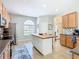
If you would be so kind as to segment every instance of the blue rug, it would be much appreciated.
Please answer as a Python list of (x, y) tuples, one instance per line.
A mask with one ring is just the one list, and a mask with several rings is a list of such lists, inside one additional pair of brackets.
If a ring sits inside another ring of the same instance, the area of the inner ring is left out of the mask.
[(26, 46), (26, 45), (12, 49), (12, 59), (32, 59), (30, 55)]

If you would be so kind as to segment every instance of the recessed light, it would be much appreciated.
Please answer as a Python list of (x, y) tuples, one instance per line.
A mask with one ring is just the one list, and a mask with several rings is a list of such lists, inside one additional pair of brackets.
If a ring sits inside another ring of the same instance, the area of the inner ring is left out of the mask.
[(47, 5), (45, 4), (42, 5), (44, 6), (42, 7), (47, 8)]
[(58, 11), (58, 9), (55, 10)]

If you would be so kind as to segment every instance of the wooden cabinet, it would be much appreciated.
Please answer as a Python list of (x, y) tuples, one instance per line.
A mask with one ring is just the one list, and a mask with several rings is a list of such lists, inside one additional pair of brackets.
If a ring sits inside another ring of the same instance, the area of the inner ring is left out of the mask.
[(9, 42), (4, 49), (1, 56), (0, 55), (0, 59), (10, 59), (10, 42)]
[(61, 45), (65, 46), (66, 44), (66, 42), (65, 35), (60, 35), (60, 41)]
[(66, 46), (70, 48), (74, 48), (74, 45), (72, 41), (72, 36), (66, 36)]
[(2, 18), (3, 16), (6, 20), (5, 16), (6, 18), (6, 7), (5, 9), (3, 5), (2, 8)]
[(77, 27), (77, 13), (75, 12), (73, 13), (72, 13), (68, 15), (69, 19), (69, 27), (73, 28)]
[(63, 34), (61, 35), (60, 36), (60, 41), (61, 45), (62, 45), (69, 48), (75, 48), (76, 46), (76, 44), (73, 44), (72, 39), (72, 35), (67, 35)]
[(0, 59), (4, 59), (3, 53), (0, 57)]
[(73, 57), (73, 59), (79, 59), (79, 55), (74, 54)]
[(6, 18), (6, 23), (5, 28), (8, 28), (9, 26), (10, 21), (10, 17), (7, 10), (3, 4), (2, 7), (2, 18), (3, 16), (5, 20)]
[(8, 44), (5, 49), (4, 54), (4, 56), (5, 54), (4, 59), (10, 59), (10, 44)]
[(0, 15), (2, 11), (2, 0), (0, 0)]
[(0, 0), (0, 13), (2, 16), (2, 18), (3, 16), (5, 20), (6, 18), (6, 23), (5, 28), (8, 28), (10, 20), (10, 17), (7, 10), (4, 5), (3, 6), (2, 0)]
[(66, 28), (68, 27), (68, 17), (69, 16), (65, 15), (62, 17), (63, 21), (62, 19), (63, 23), (63, 27)]
[(79, 46), (79, 36), (77, 36), (77, 44), (75, 45)]
[(77, 14), (78, 13), (74, 12), (63, 16), (62, 19), (63, 17), (63, 23), (62, 21), (63, 25), (63, 28), (76, 28), (77, 26)]

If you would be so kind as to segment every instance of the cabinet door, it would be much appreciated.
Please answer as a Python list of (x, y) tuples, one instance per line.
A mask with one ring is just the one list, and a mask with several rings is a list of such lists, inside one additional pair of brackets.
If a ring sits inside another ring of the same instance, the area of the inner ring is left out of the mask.
[(7, 45), (5, 49), (4, 55), (4, 59), (10, 59), (10, 45)]
[(65, 35), (60, 35), (60, 41), (61, 45), (65, 45), (64, 46), (66, 45)]
[(68, 15), (64, 15), (62, 18), (63, 28), (67, 28), (68, 26)]
[(75, 12), (73, 13), (72, 13), (68, 15), (69, 17), (69, 27), (74, 28), (78, 27), (77, 26), (77, 13)]
[(2, 6), (2, 15), (5, 19), (6, 15), (5, 12), (6, 14), (4, 6)]
[(79, 44), (79, 37), (77, 37), (77, 47)]
[(3, 57), (3, 53), (0, 57), (0, 59), (5, 59)]
[(79, 59), (79, 55), (74, 54), (73, 57), (73, 59)]
[(66, 36), (66, 46), (70, 48), (74, 48), (73, 45), (74, 47), (72, 40), (72, 36)]
[(2, 0), (0, 0), (0, 15), (2, 11)]
[(7, 55), (8, 53), (7, 58), (10, 59), (10, 45), (9, 43), (7, 49), (8, 52)]

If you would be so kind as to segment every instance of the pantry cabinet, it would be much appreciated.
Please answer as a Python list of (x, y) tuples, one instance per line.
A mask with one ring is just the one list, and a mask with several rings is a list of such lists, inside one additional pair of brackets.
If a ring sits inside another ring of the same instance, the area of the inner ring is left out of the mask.
[(62, 19), (63, 17), (63, 23), (62, 21), (63, 25), (63, 28), (76, 28), (77, 26), (77, 14), (78, 13), (74, 12), (63, 16)]

